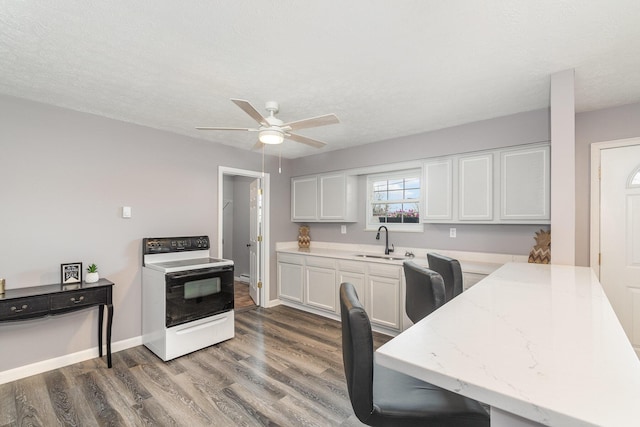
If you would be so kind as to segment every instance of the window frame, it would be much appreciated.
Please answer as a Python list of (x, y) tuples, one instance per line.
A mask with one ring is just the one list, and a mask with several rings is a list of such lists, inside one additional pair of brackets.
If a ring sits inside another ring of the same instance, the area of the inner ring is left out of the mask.
[(635, 168), (634, 172), (631, 173), (629, 177), (627, 186), (630, 190), (632, 188), (636, 188), (640, 187), (640, 166), (639, 166)]
[[(424, 232), (424, 225), (422, 221), (422, 217), (424, 210), (424, 186), (422, 172), (422, 168), (410, 168), (412, 169), (396, 170), (366, 175), (366, 188), (367, 192), (366, 197), (365, 216), (365, 231), (377, 231), (380, 226), (386, 226), (389, 231), (414, 232)], [(419, 183), (418, 197), (417, 202), (409, 201), (413, 199), (401, 199), (397, 201), (390, 201), (389, 204), (402, 203), (418, 203), (419, 221), (416, 223), (402, 223), (374, 222), (373, 210), (373, 206), (376, 202), (373, 196), (374, 192), (373, 185), (374, 181), (388, 180), (406, 179), (411, 178), (417, 179)]]

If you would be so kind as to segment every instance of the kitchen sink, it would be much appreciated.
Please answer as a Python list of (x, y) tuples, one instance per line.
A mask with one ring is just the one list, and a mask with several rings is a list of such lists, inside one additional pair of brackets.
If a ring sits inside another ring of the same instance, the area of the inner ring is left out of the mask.
[(397, 257), (386, 255), (380, 255), (360, 254), (355, 254), (356, 257), (365, 258), (383, 259), (386, 260), (404, 260), (407, 258), (403, 257)]

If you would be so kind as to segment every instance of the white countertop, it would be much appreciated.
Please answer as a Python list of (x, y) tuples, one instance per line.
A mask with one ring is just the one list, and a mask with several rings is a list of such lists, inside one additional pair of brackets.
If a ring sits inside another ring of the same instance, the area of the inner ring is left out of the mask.
[[(362, 254), (384, 256), (384, 245), (366, 245), (325, 242), (312, 242), (311, 247), (307, 249), (298, 249), (297, 242), (278, 242), (275, 250), (280, 253), (285, 253), (326, 257), (349, 260), (383, 263), (401, 265), (404, 260), (412, 260), (421, 265), (428, 266), (426, 255), (429, 252), (436, 252), (459, 260), (464, 273), (490, 274), (506, 262), (527, 262), (527, 256), (521, 255), (486, 253), (444, 250), (423, 248), (412, 248), (398, 247), (389, 256), (402, 259), (396, 260), (389, 260), (378, 258), (365, 258), (356, 256)], [(414, 257), (403, 257), (407, 251), (412, 252)]]
[(544, 425), (565, 426), (640, 426), (640, 364), (594, 273), (589, 267), (555, 266), (518, 263), (509, 263), (393, 339), (376, 351), (376, 362), (383, 365), (486, 403), (502, 411), (520, 416)]

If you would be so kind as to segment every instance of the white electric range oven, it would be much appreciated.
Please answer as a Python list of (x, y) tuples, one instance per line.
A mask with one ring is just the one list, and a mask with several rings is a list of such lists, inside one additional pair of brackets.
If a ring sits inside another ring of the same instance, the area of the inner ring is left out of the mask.
[(143, 238), (142, 315), (143, 344), (164, 361), (170, 360), (234, 337), (234, 268), (232, 260), (211, 258), (209, 252), (210, 244), (208, 236), (152, 238)]

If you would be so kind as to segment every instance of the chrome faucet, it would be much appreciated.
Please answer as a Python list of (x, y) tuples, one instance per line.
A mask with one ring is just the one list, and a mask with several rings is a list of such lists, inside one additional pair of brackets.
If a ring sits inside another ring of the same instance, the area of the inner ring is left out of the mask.
[(389, 249), (388, 235), (388, 230), (386, 226), (380, 226), (377, 233), (376, 238), (376, 240), (380, 240), (380, 232), (383, 228), (385, 231), (385, 255), (389, 255), (391, 253), (389, 252), (394, 252), (394, 248), (395, 249), (393, 244), (391, 245), (392, 247), (393, 248)]

